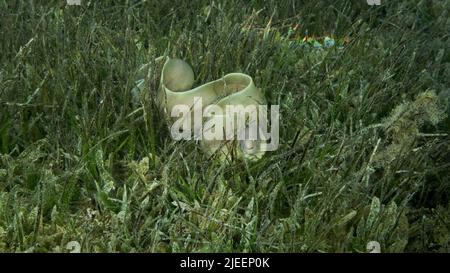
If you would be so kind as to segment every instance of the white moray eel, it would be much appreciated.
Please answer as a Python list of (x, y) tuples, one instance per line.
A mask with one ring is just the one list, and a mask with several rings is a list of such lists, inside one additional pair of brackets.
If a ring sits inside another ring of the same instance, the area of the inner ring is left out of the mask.
[[(230, 73), (219, 79), (193, 88), (194, 80), (194, 74), (192, 69), (184, 60), (160, 57), (156, 61), (165, 61), (161, 74), (157, 100), (161, 108), (173, 123), (175, 119), (170, 115), (175, 106), (180, 105), (187, 105), (192, 110), (200, 97), (201, 101), (202, 112), (208, 105), (215, 105), (221, 108), (224, 113), (227, 105), (240, 106), (245, 107), (251, 105), (257, 106), (266, 104), (266, 100), (260, 89), (256, 87), (251, 77), (245, 74), (239, 73)], [(233, 156), (238, 157), (244, 157), (251, 160), (259, 159), (264, 153), (263, 145), (266, 144), (259, 139), (235, 140), (210, 140), (202, 139), (200, 142), (201, 146), (208, 155), (218, 154), (224, 160), (229, 159)], [(136, 82), (137, 86), (133, 91), (134, 95), (144, 89), (145, 79), (141, 79)], [(216, 114), (211, 116), (208, 120), (215, 119), (223, 119), (222, 124), (225, 124), (225, 115)], [(224, 132), (226, 128), (214, 128), (214, 130), (220, 130)], [(245, 130), (248, 134), (249, 127), (247, 123)], [(204, 132), (209, 129), (203, 129)]]

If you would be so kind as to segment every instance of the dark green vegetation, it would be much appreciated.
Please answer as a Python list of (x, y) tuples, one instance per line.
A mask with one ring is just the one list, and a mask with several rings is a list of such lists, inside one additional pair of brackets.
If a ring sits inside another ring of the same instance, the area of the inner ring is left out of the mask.
[[(365, 252), (367, 241), (379, 241), (383, 252), (450, 252), (450, 123), (448, 106), (450, 91), (450, 2), (445, 0), (397, 1), (382, 0), (382, 7), (369, 7), (365, 1), (270, 1), (248, 0), (214, 1), (82, 1), (82, 7), (66, 6), (64, 1), (2, 0), (0, 7), (0, 251), (66, 251), (67, 242), (78, 241), (82, 251), (161, 252), (195, 251), (278, 252)], [(281, 104), (280, 148), (257, 162), (234, 161), (227, 164), (206, 157), (194, 142), (172, 142), (163, 118), (152, 101), (158, 78), (157, 68), (148, 74), (148, 96), (142, 96), (138, 105), (133, 105), (131, 93), (139, 66), (163, 54), (184, 59), (194, 67), (197, 85), (237, 71), (252, 75), (257, 86), (262, 88), (271, 104)], [(317, 49), (300, 42), (305, 35), (320, 37), (330, 35), (338, 41), (336, 47)]]

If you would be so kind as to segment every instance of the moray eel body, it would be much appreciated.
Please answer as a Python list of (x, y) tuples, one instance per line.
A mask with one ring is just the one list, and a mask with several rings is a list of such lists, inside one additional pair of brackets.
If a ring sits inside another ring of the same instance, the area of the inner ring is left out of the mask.
[[(223, 114), (214, 114), (203, 120), (203, 124), (206, 122), (222, 119), (222, 124), (226, 124), (226, 110), (227, 106), (244, 106), (242, 107), (265, 105), (266, 101), (260, 89), (256, 87), (251, 77), (245, 74), (239, 73), (230, 73), (221, 78), (193, 88), (194, 80), (194, 74), (192, 68), (183, 60), (166, 57), (164, 65), (161, 72), (160, 83), (158, 91), (157, 100), (161, 108), (169, 118), (173, 125), (174, 119), (171, 115), (173, 109), (178, 105), (187, 105), (192, 111), (197, 100), (201, 98), (202, 113), (209, 105), (216, 105), (222, 109)], [(235, 157), (257, 160), (265, 153), (260, 148), (263, 143), (257, 139), (235, 140), (210, 140), (202, 139), (200, 142), (202, 148), (209, 156), (216, 155), (223, 160), (228, 160)], [(142, 79), (136, 82), (138, 90), (142, 90), (145, 82)], [(220, 130), (225, 131), (225, 128), (214, 128), (214, 130)], [(247, 135), (249, 128), (247, 125), (245, 129)]]

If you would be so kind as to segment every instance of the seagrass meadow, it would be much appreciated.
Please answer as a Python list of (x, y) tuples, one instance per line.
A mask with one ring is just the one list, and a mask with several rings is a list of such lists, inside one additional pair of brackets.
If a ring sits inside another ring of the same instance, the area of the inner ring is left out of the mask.
[[(383, 252), (450, 252), (450, 86), (450, 0), (381, 0), (381, 6), (369, 6), (365, 0), (339, 1), (250, 0), (92, 1), (82, 0), (80, 6), (67, 5), (65, 1), (0, 0), (0, 252), (367, 252), (367, 243), (377, 241)], [(161, 71), (152, 61), (162, 55), (183, 59), (193, 66), (196, 87), (232, 72), (250, 74), (270, 105), (280, 105), (280, 144), (278, 150), (266, 153), (257, 161), (234, 158), (226, 162), (205, 154), (195, 141), (173, 141), (166, 120), (154, 100)], [(137, 97), (131, 92), (142, 72), (139, 68), (149, 62), (144, 91)]]

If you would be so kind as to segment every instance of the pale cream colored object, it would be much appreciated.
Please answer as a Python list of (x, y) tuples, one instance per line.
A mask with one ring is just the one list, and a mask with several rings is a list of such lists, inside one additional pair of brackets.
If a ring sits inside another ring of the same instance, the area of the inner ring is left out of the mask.
[[(192, 88), (194, 81), (194, 74), (192, 69), (185, 61), (178, 59), (173, 59), (166, 57), (164, 65), (162, 70), (160, 86), (158, 92), (158, 100), (161, 107), (167, 115), (170, 115), (173, 107), (177, 105), (188, 105), (192, 110), (194, 103), (194, 97), (201, 97), (202, 101), (203, 109), (209, 105), (214, 104), (222, 108), (225, 113), (225, 105), (242, 105), (242, 106), (266, 104), (266, 101), (260, 89), (256, 87), (251, 77), (245, 74), (239, 73), (230, 73), (219, 79), (194, 88)], [(201, 145), (207, 154), (212, 155), (219, 152), (222, 159), (230, 159), (232, 154), (238, 157), (244, 157), (252, 160), (260, 158), (264, 153), (260, 151), (259, 147), (264, 144), (257, 140), (230, 141), (208, 140), (202, 139)], [(226, 117), (217, 115), (213, 118), (224, 118)]]

